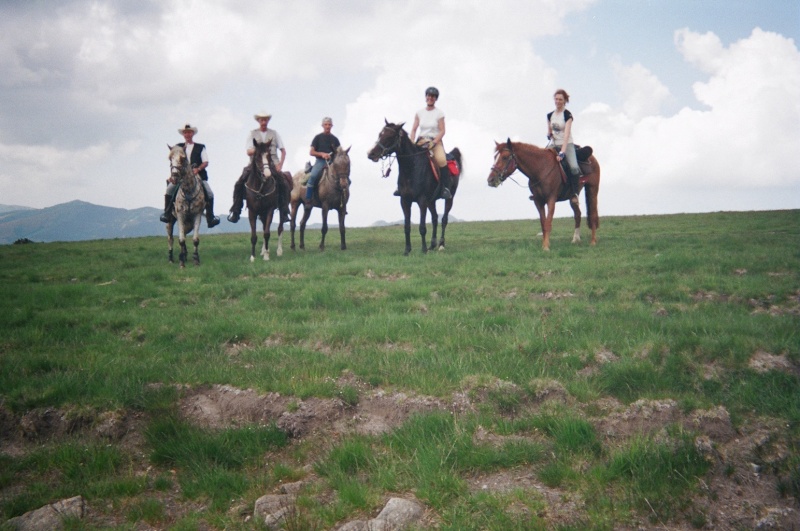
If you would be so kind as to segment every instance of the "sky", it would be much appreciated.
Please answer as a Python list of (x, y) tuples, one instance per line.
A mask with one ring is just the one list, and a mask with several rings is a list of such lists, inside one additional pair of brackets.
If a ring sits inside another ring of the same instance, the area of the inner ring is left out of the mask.
[[(600, 217), (700, 212), (799, 209), (800, 204), (800, 89), (800, 4), (795, 0), (271, 0), (0, 1), (0, 204), (42, 208), (75, 200), (119, 208), (162, 207), (169, 145), (183, 141), (177, 130), (188, 122), (200, 129), (194, 140), (208, 146), (210, 183), (216, 195), (216, 211), (222, 218), (230, 207), (233, 186), (247, 160), (244, 143), (259, 111), (273, 114), (270, 127), (278, 131), (287, 147), (286, 170), (299, 171), (309, 159), (309, 146), (325, 115), (333, 118), (333, 132), (350, 151), (352, 188), (346, 224), (357, 227), (403, 219), (395, 190), (396, 162), (388, 179), (381, 177), (388, 162), (373, 163), (366, 156), (386, 120), (410, 127), (430, 85), (441, 92), (437, 105), (446, 115), (445, 149), (460, 148), (465, 168), (450, 216), (467, 221), (535, 218), (526, 178), (518, 172), (497, 190), (486, 186), (496, 143), (507, 139), (545, 146), (547, 113), (553, 109), (553, 94), (558, 87), (569, 91), (575, 143), (592, 146), (602, 169), (599, 202)], [(565, 202), (556, 207), (556, 217), (572, 215)], [(310, 222), (322, 220), (316, 208)]]

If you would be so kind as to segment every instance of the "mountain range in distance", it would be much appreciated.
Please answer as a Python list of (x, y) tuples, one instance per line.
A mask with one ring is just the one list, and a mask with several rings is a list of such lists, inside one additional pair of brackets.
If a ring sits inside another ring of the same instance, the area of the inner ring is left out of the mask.
[[(131, 210), (97, 205), (79, 200), (69, 202), (39, 209), (21, 206), (0, 204), (0, 244), (11, 244), (17, 241), (34, 242), (78, 241), (100, 239), (131, 238), (153, 236), (166, 236), (165, 225), (159, 219), (162, 210), (152, 207), (144, 207)], [(212, 229), (208, 230), (204, 219), (200, 234), (239, 233), (250, 233), (245, 211), (243, 217), (237, 224), (233, 224), (224, 219), (224, 214), (220, 215), (222, 223)], [(402, 225), (402, 221), (390, 223), (379, 220), (371, 226)], [(333, 220), (329, 220), (329, 229), (339, 228), (335, 214)], [(321, 228), (321, 223), (308, 224), (306, 229), (317, 230)], [(451, 214), (450, 221), (455, 223), (456, 219)], [(290, 229), (287, 223), (285, 230)], [(177, 238), (177, 227), (175, 233)]]

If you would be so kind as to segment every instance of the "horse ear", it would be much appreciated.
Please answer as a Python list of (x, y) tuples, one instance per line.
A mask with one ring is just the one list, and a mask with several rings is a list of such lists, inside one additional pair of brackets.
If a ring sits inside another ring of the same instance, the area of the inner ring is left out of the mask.
[(387, 119), (385, 117), (385, 124), (388, 125), (389, 125), (389, 123)]
[(512, 146), (510, 138), (507, 138), (506, 146), (507, 146), (510, 151), (512, 148)]
[(252, 139), (253, 145), (255, 147), (259, 146), (258, 145), (258, 144), (255, 138)]
[(168, 144), (167, 144), (169, 152), (170, 151), (171, 151), (173, 147)]
[(345, 154), (349, 153), (350, 150), (352, 146), (353, 145), (349, 146), (345, 151), (344, 150)]

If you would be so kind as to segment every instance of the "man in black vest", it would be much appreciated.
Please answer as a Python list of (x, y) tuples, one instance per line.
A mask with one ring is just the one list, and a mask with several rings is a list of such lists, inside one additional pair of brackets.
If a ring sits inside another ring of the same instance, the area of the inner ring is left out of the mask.
[[(219, 218), (214, 215), (214, 195), (208, 183), (208, 177), (206, 169), (209, 163), (205, 145), (193, 142), (193, 137), (198, 131), (197, 127), (192, 126), (187, 123), (182, 129), (178, 129), (179, 134), (183, 135), (185, 142), (176, 145), (183, 147), (195, 175), (200, 175), (202, 181), (206, 202), (206, 215), (208, 227), (212, 228), (220, 223)], [(177, 184), (169, 184), (165, 194), (165, 209), (159, 220), (165, 223), (169, 222), (171, 215), (172, 207), (177, 189)]]

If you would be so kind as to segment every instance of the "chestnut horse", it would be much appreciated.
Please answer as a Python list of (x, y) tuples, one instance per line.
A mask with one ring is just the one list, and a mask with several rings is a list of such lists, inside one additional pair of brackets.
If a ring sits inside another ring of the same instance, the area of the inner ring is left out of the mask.
[[(304, 214), (300, 224), (300, 249), (305, 249), (304, 242), (304, 234), (306, 225), (314, 206), (321, 207), (323, 223), (321, 233), (320, 251), (325, 249), (325, 238), (328, 231), (327, 217), (330, 209), (337, 210), (341, 245), (341, 250), (346, 250), (345, 227), (346, 206), (350, 196), (349, 186), (350, 164), (349, 152), (350, 148), (346, 150), (339, 146), (333, 154), (331, 161), (327, 164), (316, 186), (317, 191), (312, 199), (310, 208), (304, 206)], [(306, 172), (301, 170), (293, 175), (293, 184), (291, 196), (291, 250), (295, 249), (296, 214), (301, 203), (305, 205), (306, 187), (302, 182)]]
[[(257, 142), (254, 138), (253, 142), (255, 150), (251, 158), (250, 170), (248, 178), (245, 183), (245, 191), (251, 234), (251, 252), (250, 261), (255, 262), (255, 249), (258, 237), (256, 231), (257, 221), (261, 220), (263, 228), (263, 242), (260, 254), (265, 262), (269, 260), (269, 250), (270, 228), (275, 210), (279, 208), (279, 197), (277, 179), (288, 179), (287, 174), (278, 172), (275, 168), (271, 159), (270, 148), (272, 139), (264, 143)], [(278, 227), (278, 241), (277, 256), (283, 256), (282, 244), (283, 224), (279, 222)]]
[(183, 147), (177, 145), (173, 147), (167, 146), (170, 150), (169, 157), (171, 171), (170, 182), (177, 184), (178, 188), (169, 222), (165, 225), (168, 238), (169, 262), (173, 263), (173, 229), (176, 221), (178, 225), (178, 235), (181, 250), (179, 256), (180, 267), (184, 268), (188, 253), (186, 245), (186, 235), (193, 232), (193, 239), (194, 249), (193, 260), (195, 265), (200, 265), (199, 252), (199, 231), (205, 206), (205, 197), (201, 177), (193, 173)]
[[(437, 234), (438, 216), (436, 208), (436, 201), (439, 191), (439, 182), (434, 175), (431, 160), (427, 149), (419, 147), (412, 143), (407, 133), (403, 128), (403, 124), (393, 124), (385, 120), (385, 125), (379, 134), (376, 143), (368, 153), (368, 158), (374, 162), (394, 154), (397, 160), (399, 169), (398, 184), (404, 216), (405, 248), (404, 256), (411, 252), (410, 232), (411, 228), (411, 207), (414, 202), (418, 203), (420, 214), (419, 230), (422, 241), (422, 252), (426, 253), (428, 249), (426, 238), (426, 220), (427, 210), (431, 213), (432, 234), (430, 250), (437, 248), (436, 238)], [(450, 189), (452, 198), (445, 201), (445, 209), (442, 219), (442, 231), (438, 246), (439, 251), (445, 249), (445, 231), (448, 221), (448, 215), (453, 203), (460, 177), (452, 175)], [(459, 148), (454, 148), (447, 157), (456, 161), (460, 174), (462, 167), (462, 157)]]
[[(496, 187), (518, 169), (529, 178), (529, 189), (539, 214), (543, 237), (543, 250), (549, 251), (553, 216), (556, 202), (569, 199), (570, 194), (563, 192), (570, 187), (564, 181), (555, 150), (540, 148), (534, 145), (517, 142), (513, 142), (509, 140), (504, 144), (496, 143), (495, 160), (488, 179), (489, 186)], [(592, 154), (584, 161), (578, 160), (583, 174), (580, 180), (579, 189), (585, 186), (588, 224), (591, 230), (591, 245), (596, 245), (596, 232), (599, 226), (598, 205), (598, 192), (600, 181), (600, 165)], [(570, 202), (574, 213), (575, 227), (572, 243), (580, 242), (581, 211), (579, 204)]]

